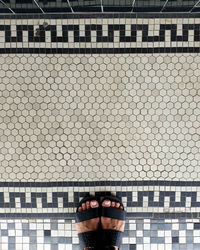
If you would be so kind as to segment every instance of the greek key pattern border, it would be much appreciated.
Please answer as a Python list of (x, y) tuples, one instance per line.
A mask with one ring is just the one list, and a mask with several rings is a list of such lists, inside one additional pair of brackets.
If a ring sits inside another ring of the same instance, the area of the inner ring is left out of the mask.
[(187, 214), (190, 216), (194, 217), (194, 213), (198, 217), (200, 210), (200, 185), (195, 185), (193, 186), (189, 183), (185, 183), (181, 186), (179, 182), (168, 185), (169, 183), (162, 182), (162, 186), (155, 182), (155, 185), (141, 185), (129, 185), (127, 182), (126, 185), (117, 186), (117, 182), (112, 185), (105, 185), (105, 181), (96, 186), (90, 185), (73, 185), (62, 183), (64, 185), (50, 185), (43, 183), (38, 185), (20, 186), (15, 186), (1, 185), (0, 190), (0, 217), (18, 217), (22, 216), (45, 217), (73, 217), (79, 202), (86, 195), (93, 195), (102, 198), (106, 195), (112, 194), (121, 198), (128, 215), (131, 217), (142, 215), (151, 216), (166, 215), (170, 216)]
[(189, 53), (194, 52), (196, 53), (200, 51), (200, 19), (188, 19), (189, 21), (182, 19), (156, 19), (152, 22), (147, 19), (144, 20), (135, 18), (129, 19), (121, 18), (115, 20), (109, 19), (105, 20), (97, 18), (96, 19), (82, 19), (77, 22), (77, 20), (67, 19), (59, 20), (53, 19), (39, 20), (39, 24), (31, 24), (30, 19), (17, 19), (15, 23), (10, 24), (11, 20), (0, 19), (0, 53), (69, 53), (73, 54), (86, 53), (176, 53)]

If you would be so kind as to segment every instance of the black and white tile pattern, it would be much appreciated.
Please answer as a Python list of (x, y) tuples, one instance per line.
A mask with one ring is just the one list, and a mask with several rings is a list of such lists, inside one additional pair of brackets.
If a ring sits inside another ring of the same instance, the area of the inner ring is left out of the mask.
[[(39, 249), (51, 250), (72, 249), (78, 248), (78, 241), (74, 242), (73, 230), (64, 226), (60, 230), (70, 234), (52, 237), (54, 228), (37, 228), (38, 224), (45, 225), (44, 218), (59, 219), (73, 219), (78, 202), (86, 194), (104, 196), (110, 192), (122, 198), (127, 214), (127, 223), (130, 234), (126, 230), (122, 249), (139, 250), (178, 250), (198, 249), (200, 243), (198, 236), (200, 208), (200, 175), (199, 171), (200, 155), (200, 111), (199, 72), (200, 24), (200, 17), (193, 16), (172, 18), (168, 16), (143, 17), (124, 17), (111, 14), (105, 17), (92, 15), (59, 17), (29, 18), (20, 15), (15, 19), (7, 16), (0, 18), (0, 146), (0, 200), (1, 234), (0, 249), (6, 250)], [(26, 241), (19, 243), (15, 232), (21, 235), (21, 227)], [(35, 226), (30, 230), (32, 239), (27, 234), (30, 220), (34, 220)], [(22, 226), (22, 218), (27, 218), (27, 222)], [(149, 224), (142, 229), (143, 222)], [(159, 232), (154, 233), (156, 225)], [(168, 221), (171, 226), (164, 226)], [(20, 223), (16, 228), (13, 223)], [(40, 235), (35, 236), (35, 229)]]
[(200, 18), (165, 18), (167, 19), (159, 18), (152, 19), (140, 18), (91, 18), (71, 19), (69, 15), (68, 18), (59, 20), (46, 18), (42, 19), (16, 19), (13, 23), (8, 19), (1, 19), (0, 24), (1, 37), (0, 44), (0, 53), (44, 53), (88, 54), (127, 53), (195, 53), (199, 52), (200, 38)]
[(199, 200), (200, 192), (199, 182), (192, 186), (191, 183), (184, 182), (181, 186), (180, 182), (146, 182), (108, 182), (107, 183), (101, 182), (85, 182), (83, 186), (79, 182), (73, 183), (31, 183), (26, 183), (29, 185), (16, 185), (17, 187), (11, 183), (5, 187), (0, 187), (0, 209), (1, 213), (0, 216), (4, 218), (11, 217), (31, 217), (35, 218), (48, 217), (64, 217), (73, 218), (75, 214), (76, 208), (81, 199), (86, 195), (91, 195), (103, 198), (105, 195), (110, 194), (111, 190), (113, 194), (121, 198), (129, 218), (134, 217), (168, 218), (193, 217), (198, 217), (200, 213), (200, 204)]
[[(199, 232), (200, 226), (199, 220), (193, 219), (164, 219), (160, 220), (144, 219), (137, 219), (135, 220), (131, 219), (126, 221), (125, 230), (123, 236), (121, 250), (163, 250), (167, 249), (172, 250), (190, 250), (188, 249), (198, 250), (200, 246)], [(1, 249), (15, 250), (19, 249), (41, 250), (39, 249), (48, 250), (80, 250), (79, 241), (77, 233), (75, 229), (75, 220), (48, 219), (32, 220), (24, 219), (22, 220), (0, 220), (0, 235), (2, 242), (0, 243)]]

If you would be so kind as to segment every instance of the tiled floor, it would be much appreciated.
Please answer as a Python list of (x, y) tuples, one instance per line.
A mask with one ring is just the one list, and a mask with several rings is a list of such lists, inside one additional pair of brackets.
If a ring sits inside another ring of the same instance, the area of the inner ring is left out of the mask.
[[(131, 219), (126, 221), (126, 224), (121, 249), (124, 250), (180, 250), (178, 249), (185, 250), (189, 249), (196, 250), (200, 249), (200, 231), (199, 233), (200, 225), (199, 220), (195, 219), (179, 219), (181, 220), (171, 219), (156, 220), (146, 219), (137, 219), (135, 220)], [(28, 220), (25, 219), (21, 220), (1, 220), (0, 222), (1, 244), (2, 250), (10, 249), (23, 250), (67, 250), (71, 249), (76, 250), (80, 249), (78, 244), (79, 240), (75, 228), (75, 220), (64, 220), (46, 219)]]
[(0, 20), (1, 35), (0, 40), (0, 125), (0, 214), (1, 220), (0, 249), (5, 250), (39, 249), (48, 250), (78, 249), (78, 239), (74, 227), (74, 213), (80, 199), (87, 193), (102, 196), (110, 192), (122, 198), (127, 214), (127, 220), (122, 249), (139, 250), (185, 250), (200, 249), (199, 221), (200, 209), (200, 173), (199, 169), (200, 157), (200, 78), (199, 61), (200, 37), (199, 33), (200, 17), (172, 18), (168, 16), (137, 18), (133, 15), (128, 17), (95, 15), (77, 16), (73, 19), (70, 15), (56, 19), (53, 15), (46, 18), (21, 17), (12, 20), (2, 16)]

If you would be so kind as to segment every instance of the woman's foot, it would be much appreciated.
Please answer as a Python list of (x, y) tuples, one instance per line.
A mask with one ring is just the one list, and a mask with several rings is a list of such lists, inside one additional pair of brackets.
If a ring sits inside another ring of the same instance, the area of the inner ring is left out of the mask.
[[(125, 225), (125, 221), (120, 220), (111, 218), (106, 218), (108, 217), (101, 216), (101, 221), (102, 229), (106, 229), (119, 231), (124, 232)], [(103, 201), (102, 206), (107, 207), (112, 207), (118, 209), (123, 210), (123, 207), (119, 205), (121, 204), (118, 202), (111, 201), (107, 199), (108, 200)], [(116, 246), (114, 246), (116, 250), (120, 249)]]
[[(80, 232), (81, 233), (92, 231), (96, 231), (98, 229), (100, 218), (95, 218), (81, 222), (74, 224), (76, 225), (76, 229), (79, 235)], [(90, 201), (86, 201), (85, 203), (82, 203), (82, 206), (78, 208), (78, 212), (80, 212), (85, 210), (99, 207), (99, 205), (98, 201), (94, 200)], [(90, 249), (94, 249), (92, 248), (84, 248), (84, 250)]]

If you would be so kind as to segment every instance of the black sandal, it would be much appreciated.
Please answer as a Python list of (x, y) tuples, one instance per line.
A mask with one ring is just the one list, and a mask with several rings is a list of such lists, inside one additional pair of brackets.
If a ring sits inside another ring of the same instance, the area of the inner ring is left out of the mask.
[[(80, 202), (77, 208), (75, 217), (75, 221), (76, 223), (81, 222), (95, 218), (101, 217), (100, 216), (100, 202), (97, 197), (85, 196)], [(91, 247), (98, 248), (99, 234), (99, 226), (98, 229), (96, 231), (92, 231), (78, 234), (79, 240), (80, 245), (81, 249), (87, 248)], [(87, 201), (92, 201), (90, 200), (94, 200), (98, 201), (99, 205), (99, 207), (85, 210), (78, 212), (78, 208), (84, 203)]]
[[(106, 196), (101, 202), (101, 216), (112, 218), (120, 220), (126, 220), (126, 211), (119, 209), (118, 209), (111, 207), (106, 207), (102, 206), (103, 201), (108, 199), (108, 200), (121, 203), (120, 204), (124, 209), (124, 207), (120, 199), (121, 198), (116, 197), (111, 195), (112, 196)], [(122, 240), (123, 232), (118, 231), (114, 230), (108, 230), (102, 229), (102, 235), (103, 241), (105, 246), (117, 246), (118, 248), (121, 246)]]

